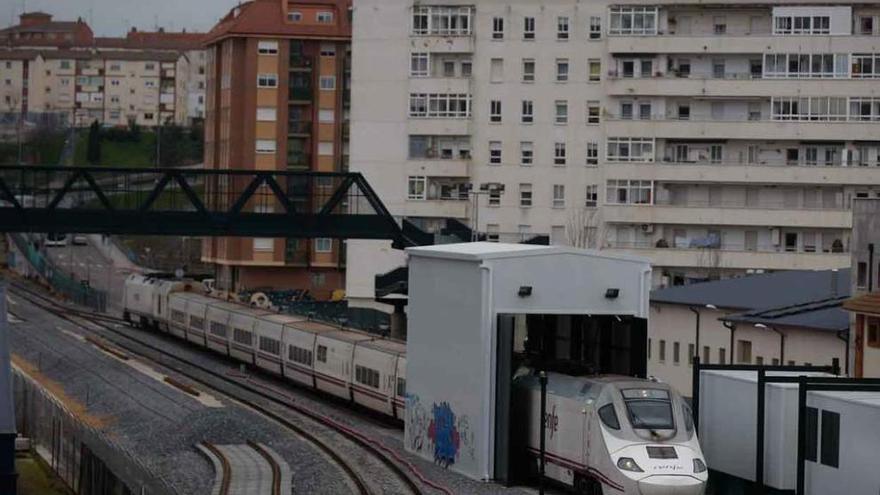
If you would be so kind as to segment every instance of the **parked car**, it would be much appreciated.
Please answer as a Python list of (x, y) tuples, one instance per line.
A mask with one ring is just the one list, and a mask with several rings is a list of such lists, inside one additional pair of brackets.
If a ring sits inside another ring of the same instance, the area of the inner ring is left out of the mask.
[(86, 235), (84, 234), (74, 234), (72, 238), (72, 244), (75, 245), (88, 245), (88, 239)]

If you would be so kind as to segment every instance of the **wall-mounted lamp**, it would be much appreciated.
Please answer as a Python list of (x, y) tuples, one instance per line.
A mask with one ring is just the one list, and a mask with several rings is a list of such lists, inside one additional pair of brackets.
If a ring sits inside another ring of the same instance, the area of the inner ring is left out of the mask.
[(605, 298), (610, 299), (614, 299), (618, 298), (620, 292), (620, 288), (607, 288), (605, 294)]
[(532, 287), (530, 286), (520, 286), (518, 292), (518, 296), (521, 297), (526, 297), (531, 296), (532, 292)]

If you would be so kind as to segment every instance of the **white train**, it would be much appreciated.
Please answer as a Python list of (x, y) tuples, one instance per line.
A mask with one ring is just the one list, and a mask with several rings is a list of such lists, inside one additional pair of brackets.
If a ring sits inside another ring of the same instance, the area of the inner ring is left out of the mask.
[[(406, 382), (406, 344), (353, 330), (344, 330), (308, 319), (223, 301), (193, 292), (196, 282), (164, 280), (135, 274), (127, 279), (124, 288), (124, 318), (133, 324), (162, 331), (282, 376), (294, 382), (337, 396), (394, 418), (404, 419)], [(628, 377), (583, 378), (550, 373), (548, 395), (547, 475), (587, 494), (697, 495), (703, 493), (707, 475), (689, 411), (679, 395), (667, 385)], [(536, 376), (526, 375), (515, 378), (515, 407), (524, 408), (516, 413), (528, 422), (528, 449), (534, 455), (538, 447), (539, 386)]]
[[(614, 494), (656, 494), (699, 495), (704, 492), (708, 474), (689, 409), (678, 394), (668, 385), (647, 380), (617, 376), (595, 377), (576, 377), (548, 372), (546, 408), (545, 471), (548, 477), (573, 487), (579, 493), (587, 495)], [(527, 371), (516, 378), (514, 384), (515, 424), (519, 431), (526, 430), (525, 449), (537, 463), (540, 429), (540, 384), (537, 376)]]

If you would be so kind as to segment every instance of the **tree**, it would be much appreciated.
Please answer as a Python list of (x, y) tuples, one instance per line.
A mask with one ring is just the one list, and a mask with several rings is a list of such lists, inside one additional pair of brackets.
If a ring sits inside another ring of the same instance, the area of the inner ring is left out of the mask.
[(96, 120), (90, 125), (87, 144), (87, 161), (93, 165), (98, 165), (101, 161), (101, 127), (97, 120)]
[(182, 165), (186, 155), (186, 151), (188, 136), (185, 136), (181, 126), (172, 123), (166, 124), (157, 129), (157, 138), (159, 141), (158, 151), (153, 151), (154, 159), (156, 153), (159, 152), (159, 164), (163, 167), (177, 167)]
[(593, 208), (581, 208), (569, 211), (566, 227), (566, 235), (569, 245), (582, 249), (586, 248), (595, 249), (599, 247), (599, 242), (600, 234), (598, 224), (598, 211)]

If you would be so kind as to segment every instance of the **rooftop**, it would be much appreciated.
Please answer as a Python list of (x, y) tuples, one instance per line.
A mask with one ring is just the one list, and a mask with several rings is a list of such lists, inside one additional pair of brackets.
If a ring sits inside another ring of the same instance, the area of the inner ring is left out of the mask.
[(287, 21), (285, 9), (286, 2), (278, 0), (250, 0), (232, 8), (207, 34), (205, 43), (212, 43), (228, 37), (267, 35), (295, 38), (351, 39), (351, 25), (349, 21), (348, 11), (351, 7), (351, 0), (312, 0), (304, 5), (316, 9), (322, 8), (334, 10), (334, 24), (320, 24), (309, 22), (292, 23)]
[(843, 303), (843, 308), (848, 311), (880, 315), (880, 292), (871, 292), (853, 298), (848, 300)]
[(649, 264), (647, 259), (632, 256), (606, 253), (598, 251), (559, 246), (554, 246), (489, 242), (471, 242), (467, 243), (441, 244), (437, 245), (407, 248), (406, 252), (411, 256), (420, 256), (474, 260), (495, 258), (552, 254), (569, 254)]
[(850, 269), (813, 271), (795, 270), (753, 275), (654, 290), (651, 294), (651, 302), (697, 306), (713, 305), (719, 308), (748, 311), (752, 311), (813, 303), (850, 295)]
[(849, 315), (840, 306), (848, 299), (848, 295), (825, 300), (736, 314), (721, 318), (722, 321), (727, 321), (736, 323), (761, 324), (768, 326), (806, 328), (817, 330), (842, 331), (849, 329)]

